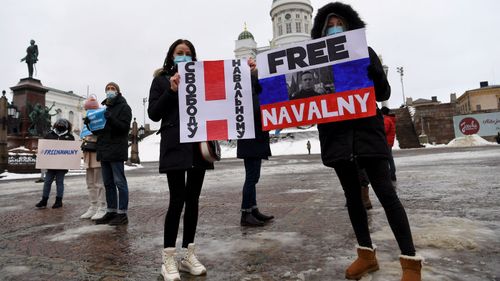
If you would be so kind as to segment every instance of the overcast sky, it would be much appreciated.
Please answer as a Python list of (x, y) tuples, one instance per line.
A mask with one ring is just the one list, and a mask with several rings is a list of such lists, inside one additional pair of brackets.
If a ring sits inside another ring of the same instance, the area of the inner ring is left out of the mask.
[[(186, 0), (180, 1), (162, 0), (131, 1), (127, 0), (2, 0), (0, 12), (0, 90), (9, 91), (20, 79), (28, 75), (26, 64), (19, 61), (24, 55), (30, 39), (35, 39), (40, 52), (36, 78), (40, 79), (45, 86), (86, 95), (88, 86), (90, 92), (104, 99), (104, 86), (109, 81), (117, 82), (139, 122), (143, 122), (143, 98), (148, 96), (154, 70), (162, 66), (164, 57), (171, 43), (179, 38), (189, 39), (196, 47), (199, 60), (232, 59), (234, 54), (235, 41), (246, 23), (249, 31), (253, 34), (259, 46), (266, 46), (272, 38), (272, 26), (269, 14), (272, 0)], [(404, 67), (404, 88), (406, 97), (430, 99), (433, 95), (443, 102), (449, 102), (449, 93), (457, 93), (458, 97), (466, 90), (478, 88), (480, 81), (489, 81), (490, 85), (500, 83), (500, 15), (500, 0), (383, 0), (371, 1), (354, 0), (344, 2), (352, 5), (366, 22), (368, 44), (383, 57), (384, 63), (389, 66), (389, 78), (392, 88), (392, 95), (389, 101), (390, 107), (397, 107), (403, 103), (400, 77), (395, 67)], [(311, 0), (315, 16), (317, 9), (329, 2), (324, 0)]]

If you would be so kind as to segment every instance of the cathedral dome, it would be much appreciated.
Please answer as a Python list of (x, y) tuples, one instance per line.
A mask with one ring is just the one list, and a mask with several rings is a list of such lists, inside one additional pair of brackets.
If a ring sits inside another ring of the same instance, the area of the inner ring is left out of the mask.
[(238, 40), (249, 39), (254, 39), (253, 34), (246, 30), (246, 27), (245, 30), (239, 34), (238, 39)]

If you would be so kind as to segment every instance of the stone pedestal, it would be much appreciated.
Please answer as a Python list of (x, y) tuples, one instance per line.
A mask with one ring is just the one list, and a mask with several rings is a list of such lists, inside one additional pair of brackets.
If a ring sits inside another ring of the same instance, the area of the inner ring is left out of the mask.
[(20, 135), (23, 139), (29, 135), (28, 130), (30, 123), (29, 112), (28, 111), (29, 105), (33, 106), (39, 104), (45, 108), (45, 95), (48, 89), (44, 87), (38, 79), (30, 78), (22, 78), (16, 86), (10, 87), (13, 92), (13, 104), (17, 107), (20, 114)]

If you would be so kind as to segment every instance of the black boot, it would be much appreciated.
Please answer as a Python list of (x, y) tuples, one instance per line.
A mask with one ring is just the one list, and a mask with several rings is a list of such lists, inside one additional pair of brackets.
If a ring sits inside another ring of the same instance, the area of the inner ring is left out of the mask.
[(95, 223), (98, 224), (107, 224), (116, 217), (117, 213), (115, 212), (106, 212), (106, 214), (100, 219), (95, 220)]
[(61, 208), (63, 206), (62, 201), (62, 197), (56, 197), (55, 203), (54, 203), (52, 207), (53, 209), (57, 208)]
[(255, 227), (264, 226), (264, 222), (259, 220), (253, 216), (251, 212), (242, 212), (241, 221), (240, 220), (240, 225), (243, 226)]
[(34, 206), (36, 206), (38, 208), (46, 208), (48, 199), (48, 197), (42, 197), (42, 200)]
[(123, 225), (128, 224), (128, 219), (127, 214), (118, 214), (107, 224), (112, 225)]
[(256, 209), (252, 209), (252, 215), (259, 220), (265, 222), (269, 221), (275, 218), (273, 217), (275, 216), (269, 215), (271, 216), (265, 215), (261, 213), (260, 212), (258, 208), (254, 208)]

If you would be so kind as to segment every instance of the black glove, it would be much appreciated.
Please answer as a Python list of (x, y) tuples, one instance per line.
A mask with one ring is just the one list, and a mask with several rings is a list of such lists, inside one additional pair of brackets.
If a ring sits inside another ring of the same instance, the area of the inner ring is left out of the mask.
[(383, 79), (384, 75), (384, 72), (382, 68), (378, 68), (376, 67), (372, 64), (370, 64), (367, 68), (368, 74), (368, 78), (374, 81), (378, 80)]
[(104, 112), (104, 117), (107, 119), (109, 119), (110, 115), (111, 117), (111, 112), (107, 110)]
[(84, 117), (83, 120), (84, 124), (86, 125), (90, 124), (90, 119), (88, 117)]

